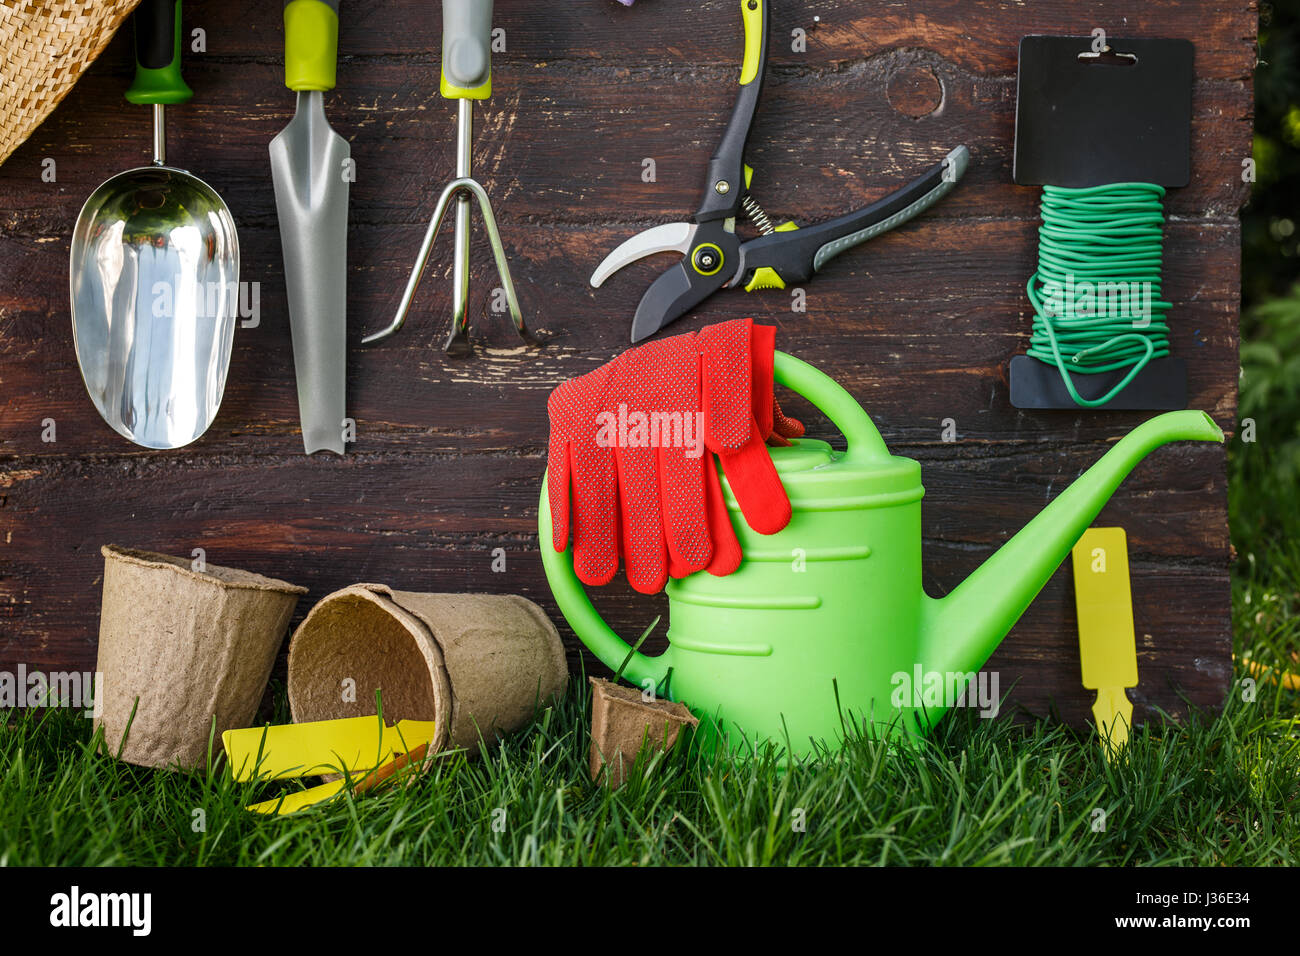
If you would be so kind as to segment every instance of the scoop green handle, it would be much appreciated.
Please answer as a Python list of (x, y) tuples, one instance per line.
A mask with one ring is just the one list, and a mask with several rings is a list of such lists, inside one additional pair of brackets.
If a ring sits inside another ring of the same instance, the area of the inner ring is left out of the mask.
[(285, 5), (283, 15), (285, 30), (285, 86), (294, 91), (325, 91), (333, 89), (336, 83), (338, 28), (338, 0), (289, 0)]
[(440, 92), (443, 97), (459, 99), (487, 99), (491, 94), (491, 27), (493, 8), (492, 0), (443, 0), (442, 66)]
[[(579, 638), (608, 668), (617, 671), (627, 659), (623, 672), (629, 681), (643, 686), (647, 679), (656, 687), (662, 684), (671, 665), (672, 647), (657, 657), (650, 657), (632, 649), (630, 645), (607, 625), (593, 606), (573, 567), (571, 546), (562, 552), (555, 551), (552, 542), (552, 517), (549, 506), (547, 478), (544, 474), (539, 503), (539, 545), (545, 572), (560, 610)], [(842, 460), (853, 461), (890, 456), (877, 428), (857, 401), (838, 383), (814, 367), (792, 356), (778, 351), (775, 355), (774, 380), (804, 396), (825, 413), (846, 438), (848, 447)]]
[(135, 104), (158, 105), (184, 103), (192, 97), (193, 92), (181, 77), (181, 0), (143, 0), (133, 15), (136, 68), (134, 79), (125, 96), (128, 101)]

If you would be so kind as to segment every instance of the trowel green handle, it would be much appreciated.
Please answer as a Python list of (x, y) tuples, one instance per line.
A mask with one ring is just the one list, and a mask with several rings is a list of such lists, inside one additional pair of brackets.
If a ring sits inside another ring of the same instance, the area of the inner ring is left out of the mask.
[[(593, 606), (574, 570), (571, 547), (560, 553), (551, 545), (552, 525), (546, 479), (544, 475), (539, 506), (539, 544), (545, 572), (560, 610), (579, 638), (609, 669), (617, 671), (631, 653), (631, 659), (622, 672), (629, 681), (641, 685), (648, 679), (656, 687), (662, 684), (671, 665), (671, 647), (656, 658), (636, 652), (605, 623)], [(850, 393), (828, 376), (809, 364), (782, 352), (775, 352), (774, 379), (805, 397), (825, 413), (846, 438), (848, 448), (842, 460), (846, 462), (873, 457), (888, 457), (889, 453), (874, 423)]]
[(492, 0), (443, 0), (442, 68), (440, 91), (445, 98), (468, 99), (487, 99), (491, 94), (491, 28), (493, 8)]
[(294, 91), (325, 91), (333, 89), (336, 83), (338, 24), (338, 0), (288, 0), (284, 8), (285, 46), (285, 86)]
[(133, 82), (125, 95), (130, 103), (152, 105), (175, 104), (188, 101), (194, 93), (181, 77), (181, 0), (143, 0), (133, 15), (135, 42), (136, 71)]

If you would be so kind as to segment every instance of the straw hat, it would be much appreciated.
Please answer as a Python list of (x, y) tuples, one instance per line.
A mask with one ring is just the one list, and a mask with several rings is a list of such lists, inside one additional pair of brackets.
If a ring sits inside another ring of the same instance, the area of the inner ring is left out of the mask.
[(49, 114), (98, 55), (139, 0), (8, 0), (0, 6), (0, 51), (4, 51), (0, 69), (0, 164), (5, 160)]

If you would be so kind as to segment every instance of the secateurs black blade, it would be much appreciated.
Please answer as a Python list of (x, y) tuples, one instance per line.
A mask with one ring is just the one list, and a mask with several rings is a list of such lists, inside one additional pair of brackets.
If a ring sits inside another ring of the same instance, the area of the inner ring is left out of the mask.
[[(799, 227), (791, 221), (775, 226), (749, 192), (753, 171), (744, 161), (744, 152), (760, 98), (768, 43), (769, 0), (740, 0), (745, 33), (745, 50), (738, 97), (720, 145), (711, 159), (701, 206), (687, 223), (669, 223), (648, 229), (624, 241), (603, 260), (589, 280), (595, 288), (625, 265), (655, 253), (676, 251), (683, 260), (658, 278), (643, 295), (633, 321), (632, 342), (638, 342), (658, 332), (722, 288), (765, 289), (806, 282), (833, 257), (922, 213), (952, 190), (969, 164), (969, 150), (961, 145), (914, 182), (866, 207), (814, 226)], [(735, 233), (736, 217), (743, 211), (763, 235), (744, 242)]]

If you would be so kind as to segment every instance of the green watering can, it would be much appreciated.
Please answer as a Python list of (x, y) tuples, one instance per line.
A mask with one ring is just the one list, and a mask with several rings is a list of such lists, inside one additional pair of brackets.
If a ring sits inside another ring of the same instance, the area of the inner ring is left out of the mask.
[(570, 551), (558, 554), (551, 546), (551, 518), (544, 478), (538, 520), (543, 564), (559, 608), (580, 639), (611, 669), (623, 668), (626, 679), (688, 705), (702, 721), (696, 739), (707, 748), (748, 749), (769, 740), (797, 755), (841, 743), (848, 725), (900, 743), (924, 735), (951, 706), (950, 695), (936, 701), (898, 690), (917, 674), (959, 675), (962, 683), (974, 677), (1135, 465), (1156, 447), (1178, 440), (1223, 441), (1223, 433), (1205, 412), (1187, 410), (1162, 414), (1135, 428), (948, 596), (934, 600), (922, 589), (920, 465), (915, 460), (891, 455), (870, 418), (847, 391), (814, 367), (778, 351), (774, 378), (814, 402), (844, 434), (848, 448), (840, 454), (825, 442), (805, 439), (770, 451), (794, 509), (789, 526), (773, 536), (757, 535), (747, 526), (723, 476), (723, 490), (744, 555), (740, 570), (723, 578), (701, 572), (667, 584), (670, 609), (669, 649), (655, 658), (636, 652), (599, 617), (574, 573)]

